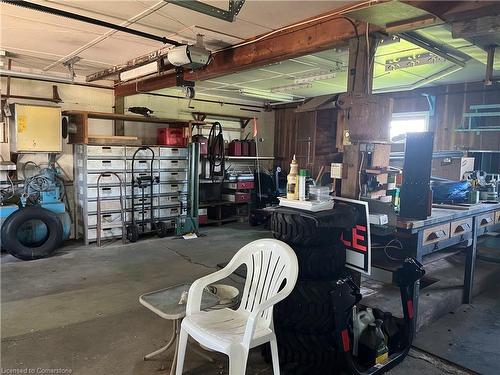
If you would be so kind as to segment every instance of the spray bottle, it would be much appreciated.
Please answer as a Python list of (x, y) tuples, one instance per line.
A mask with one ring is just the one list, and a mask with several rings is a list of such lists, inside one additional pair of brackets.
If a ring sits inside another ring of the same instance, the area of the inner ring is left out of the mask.
[(295, 154), (294, 153), (293, 158), (293, 159), (290, 165), (290, 171), (287, 177), (287, 199), (292, 200), (298, 200), (298, 163), (297, 163)]

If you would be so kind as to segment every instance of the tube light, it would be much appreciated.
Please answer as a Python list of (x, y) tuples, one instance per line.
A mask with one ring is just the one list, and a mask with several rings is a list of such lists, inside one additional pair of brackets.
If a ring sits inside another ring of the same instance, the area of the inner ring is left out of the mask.
[(263, 90), (254, 89), (246, 88), (242, 88), (244, 89), (239, 89), (239, 93), (244, 96), (263, 99), (282, 101), (291, 101), (295, 100), (295, 96), (290, 94), (280, 93), (274, 93), (269, 91)]
[(322, 73), (309, 76), (300, 77), (295, 79), (294, 82), (296, 84), (308, 83), (316, 81), (329, 79), (337, 77), (335, 72), (325, 72), (327, 73)]
[(311, 88), (313, 86), (312, 83), (302, 83), (298, 84), (294, 84), (282, 86), (275, 87), (271, 88), (271, 92), (276, 93), (284, 93), (299, 89)]
[(158, 72), (158, 67), (157, 62), (153, 62), (148, 64), (120, 73), (120, 81), (125, 81), (130, 80), (141, 77), (156, 73)]

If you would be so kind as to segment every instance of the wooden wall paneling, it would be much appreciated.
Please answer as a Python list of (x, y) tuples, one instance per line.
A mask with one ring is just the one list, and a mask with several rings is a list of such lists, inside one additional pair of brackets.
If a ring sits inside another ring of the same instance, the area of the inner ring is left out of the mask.
[(329, 167), (332, 162), (341, 162), (343, 158), (339, 158), (339, 154), (336, 147), (336, 134), (337, 126), (336, 122), (337, 118), (337, 111), (329, 109), (325, 110), (321, 110), (317, 111), (316, 130), (315, 161), (314, 175), (317, 174), (322, 166)]
[(295, 139), (296, 141), (295, 151), (297, 160), (299, 164), (299, 168), (303, 169), (304, 168), (312, 171), (314, 167), (315, 153), (315, 139), (316, 117), (316, 110), (311, 112), (303, 112), (297, 114), (297, 123)]
[(362, 166), (360, 165), (361, 161), (361, 154), (359, 151), (359, 145), (346, 145), (343, 150), (344, 154), (344, 168), (347, 168), (346, 177), (345, 179), (342, 179), (341, 190), (341, 196), (346, 198), (357, 199), (359, 198), (360, 189), (359, 186), (359, 175), (358, 171)]
[(71, 114), (69, 117), (70, 123), (74, 123), (76, 126), (76, 133), (69, 133), (68, 138), (68, 143), (73, 144), (81, 143), (82, 144), (88, 144), (88, 117), (86, 113), (82, 113), (80, 114)]

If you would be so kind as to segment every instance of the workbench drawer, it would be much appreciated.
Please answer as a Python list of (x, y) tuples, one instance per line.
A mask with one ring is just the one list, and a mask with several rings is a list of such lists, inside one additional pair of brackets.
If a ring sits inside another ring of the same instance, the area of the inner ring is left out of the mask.
[(165, 206), (180, 205), (181, 201), (184, 208), (187, 204), (187, 198), (184, 194), (183, 196), (162, 196), (158, 197), (158, 205), (161, 206)]
[[(179, 216), (181, 212), (180, 206), (176, 207), (168, 208), (163, 208), (158, 210), (158, 217), (161, 218), (165, 218)], [(185, 207), (183, 207), (183, 212), (181, 213), (185, 215), (187, 211)]]
[[(135, 185), (134, 190), (134, 194), (137, 198), (138, 197), (142, 196), (142, 189)], [(158, 184), (153, 184), (153, 194), (157, 194), (159, 193), (160, 185)], [(132, 186), (128, 185), (126, 189), (126, 193), (127, 197), (131, 197), (132, 193)], [(150, 188), (148, 185), (144, 190), (145, 196), (149, 196), (150, 194)]]
[(500, 223), (500, 210), (499, 210), (495, 212), (495, 223), (498, 224)]
[(477, 219), (478, 227), (481, 228), (493, 225), (495, 224), (495, 214), (494, 212), (490, 212), (490, 213), (485, 214), (477, 217)]
[(186, 181), (188, 177), (188, 173), (186, 172), (180, 171), (178, 172), (161, 172), (160, 175), (160, 182), (185, 181)]
[(464, 219), (463, 219), (451, 222), (451, 224), (450, 237), (454, 237), (462, 235), (469, 232), (472, 232), (472, 217)]
[[(158, 158), (159, 156), (159, 148), (157, 147), (150, 147), (150, 151), (149, 148), (138, 150), (141, 148), (142, 147), (133, 147), (127, 146), (126, 149), (126, 155), (128, 159), (132, 159), (135, 152), (139, 150), (137, 153), (135, 157), (135, 159), (146, 159), (150, 160), (153, 158), (153, 154), (154, 153), (154, 158)], [(151, 150), (153, 151), (152, 154)]]
[[(144, 220), (147, 220), (151, 218), (151, 210), (147, 209), (143, 210), (145, 211), (139, 209), (135, 209), (134, 212), (134, 217), (136, 221), (140, 222), (144, 219)], [(128, 211), (126, 214), (126, 220), (127, 222), (131, 222), (132, 220), (132, 212)], [(143, 212), (144, 214), (144, 218), (143, 217)]]
[(153, 160), (153, 161), (146, 159), (136, 159), (135, 161), (129, 160), (127, 160), (126, 165), (127, 171), (131, 171), (132, 169), (132, 165), (133, 163), (134, 172), (137, 171), (151, 171), (151, 163), (153, 163), (153, 174), (158, 168), (158, 160)]
[(188, 186), (186, 183), (182, 183), (176, 184), (178, 183), (174, 183), (170, 184), (160, 184), (160, 193), (180, 193), (178, 192), (187, 193), (188, 191)]
[[(119, 227), (102, 229), (101, 232), (101, 239), (107, 239), (115, 237), (121, 237), (122, 235), (122, 230), (121, 226)], [(89, 229), (88, 232), (87, 236), (90, 241), (96, 240), (97, 236), (97, 230), (95, 229)]]
[[(119, 186), (120, 182), (117, 177), (113, 174), (109, 173), (103, 173), (103, 174), (100, 180), (100, 185), (106, 185), (115, 184)], [(97, 185), (97, 181), (100, 175), (99, 173), (91, 173), (87, 174), (87, 186), (90, 185)], [(125, 175), (122, 173), (117, 173), (117, 174), (122, 180), (122, 184), (124, 181)], [(83, 182), (83, 175), (79, 175), (79, 181)]]
[[(103, 227), (122, 227), (121, 214), (118, 212), (115, 213), (111, 213), (101, 214), (101, 223)], [(97, 224), (97, 215), (89, 215), (88, 218), (88, 225), (89, 227), (96, 226)]]
[(87, 146), (87, 156), (90, 157), (99, 157), (103, 158), (112, 157), (121, 157), (125, 155), (125, 147), (123, 146)]
[[(119, 198), (120, 196), (120, 188), (119, 186), (113, 187), (108, 187), (104, 186), (99, 188), (99, 195), (101, 199), (104, 198)], [(80, 194), (84, 195), (84, 188), (87, 192), (87, 197), (90, 199), (96, 199), (97, 197), (97, 193), (98, 189), (96, 188), (89, 188), (85, 189), (84, 187), (80, 187)], [(122, 191), (124, 192), (123, 189), (122, 187)]]
[(189, 154), (187, 148), (178, 148), (164, 147), (160, 147), (160, 157), (185, 157)]
[(114, 171), (118, 170), (119, 171), (123, 170), (125, 166), (125, 164), (123, 160), (110, 159), (108, 160), (87, 160), (87, 169), (90, 170), (95, 170)]
[[(120, 200), (118, 199), (116, 200), (102, 200), (101, 203), (101, 212), (116, 211), (120, 211), (121, 207)], [(97, 212), (97, 201), (89, 201), (87, 204), (87, 211), (90, 212)]]
[(176, 169), (174, 170), (183, 169), (187, 169), (187, 160), (160, 160), (160, 169), (164, 170), (165, 169)]
[(438, 242), (444, 240), (448, 239), (450, 236), (450, 222), (445, 224), (438, 225), (425, 229), (423, 232), (423, 237), (422, 244), (423, 246)]
[[(134, 173), (133, 177), (134, 181), (138, 178), (151, 176), (149, 172), (138, 172), (134, 171)], [(129, 184), (131, 183), (132, 179), (132, 173), (128, 172), (126, 174), (126, 183)], [(159, 181), (160, 179), (160, 173), (155, 171), (153, 173), (153, 178), (159, 177), (158, 178)], [(158, 184), (155, 181), (153, 185)]]

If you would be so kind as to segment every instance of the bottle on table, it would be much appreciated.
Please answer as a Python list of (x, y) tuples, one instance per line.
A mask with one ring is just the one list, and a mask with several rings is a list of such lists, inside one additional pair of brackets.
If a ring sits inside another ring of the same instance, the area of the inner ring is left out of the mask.
[(306, 183), (307, 175), (307, 170), (305, 169), (300, 169), (298, 180), (298, 190), (299, 200), (301, 201), (305, 201), (307, 197), (307, 190), (306, 192), (307, 187)]
[(287, 199), (292, 200), (298, 200), (298, 189), (298, 165), (295, 154), (294, 153), (292, 161), (290, 165), (290, 171), (287, 177)]

